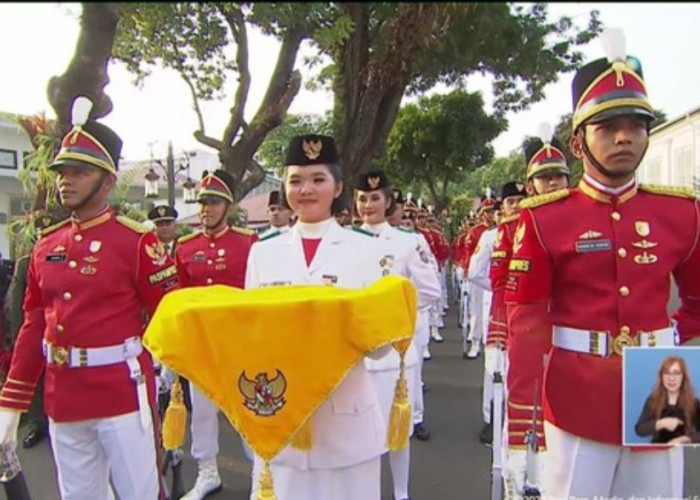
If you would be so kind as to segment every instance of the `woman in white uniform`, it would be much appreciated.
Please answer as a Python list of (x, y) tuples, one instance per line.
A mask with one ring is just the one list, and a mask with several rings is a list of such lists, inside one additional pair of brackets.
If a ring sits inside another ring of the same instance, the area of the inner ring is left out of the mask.
[[(427, 254), (419, 245), (415, 233), (392, 227), (387, 221), (387, 213), (391, 213), (395, 202), (390, 184), (383, 171), (373, 171), (361, 175), (357, 182), (354, 199), (356, 211), (363, 221), (362, 228), (372, 233), (378, 240), (384, 255), (381, 265), (383, 274), (398, 274), (411, 280), (418, 292), (418, 308), (427, 312), (431, 303), (440, 299), (441, 295), (440, 283), (431, 265)], [(393, 348), (387, 355), (379, 359), (368, 358), (364, 361), (376, 390), (385, 420), (389, 421), (396, 384), (400, 373), (400, 356)], [(395, 500), (408, 500), (410, 457), (410, 443), (402, 450), (389, 452), (389, 460), (392, 473)], [(420, 391), (420, 382), (419, 359), (413, 339), (404, 358), (409, 391), (409, 400), (415, 403), (416, 389)]]
[[(283, 179), (283, 190), (289, 205), (298, 217), (298, 222), (290, 231), (264, 238), (253, 245), (248, 259), (246, 288), (280, 285), (332, 285), (344, 288), (364, 288), (381, 278), (380, 251), (377, 241), (363, 230), (342, 228), (332, 216), (342, 208), (344, 185), (333, 138), (325, 136), (307, 135), (293, 138), (289, 145)], [(386, 427), (372, 383), (363, 363), (358, 363), (333, 393), (316, 411), (311, 419), (313, 442), (311, 449), (303, 451), (288, 445), (270, 464), (277, 500), (379, 500), (381, 495), (380, 458), (385, 449)], [(251, 498), (255, 499), (263, 460), (255, 456)], [(386, 346), (372, 354), (381, 357), (391, 350)]]

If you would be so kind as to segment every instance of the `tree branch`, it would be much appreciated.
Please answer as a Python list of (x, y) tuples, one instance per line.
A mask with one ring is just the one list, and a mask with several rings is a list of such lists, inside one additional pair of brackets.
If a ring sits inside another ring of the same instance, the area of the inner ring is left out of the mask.
[(239, 74), (239, 82), (234, 101), (234, 105), (231, 110), (231, 118), (228, 123), (223, 135), (223, 144), (227, 147), (231, 147), (244, 121), (244, 113), (251, 82), (251, 77), (249, 67), (249, 54), (246, 24), (242, 12), (238, 9), (224, 9), (221, 5), (217, 5), (219, 12), (223, 15), (231, 30), (237, 47), (236, 60), (237, 70)]
[(265, 170), (262, 167), (257, 161), (250, 159), (246, 168), (246, 172), (248, 173), (241, 182), (236, 183), (236, 188), (235, 192), (236, 200), (241, 200), (245, 195), (264, 181), (266, 174)]
[(219, 140), (205, 135), (201, 130), (198, 130), (193, 133), (194, 138), (199, 142), (220, 152), (223, 148), (223, 143)]

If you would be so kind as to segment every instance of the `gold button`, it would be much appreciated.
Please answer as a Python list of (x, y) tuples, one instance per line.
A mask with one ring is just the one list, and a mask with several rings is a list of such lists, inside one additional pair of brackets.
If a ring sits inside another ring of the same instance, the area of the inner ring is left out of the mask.
[(74, 240), (77, 242), (81, 242), (83, 240), (83, 236), (81, 234), (77, 234), (74, 236)]
[(621, 296), (625, 297), (629, 295), (630, 291), (628, 287), (626, 286), (622, 286), (619, 288), (619, 292)]
[(208, 262), (207, 263), (208, 265), (212, 265), (213, 263), (214, 262), (210, 259), (206, 261)]
[(213, 279), (211, 278), (207, 278), (206, 282), (207, 284), (211, 284), (213, 283)]
[(626, 257), (627, 253), (626, 249), (622, 248), (619, 248), (617, 252), (619, 257), (624, 258)]
[(611, 214), (612, 219), (616, 221), (619, 221), (621, 218), (621, 216), (619, 212), (615, 211), (614, 210)]
[(64, 326), (60, 324), (57, 324), (56, 328), (57, 332), (61, 333), (64, 332)]
[(72, 260), (68, 263), (69, 268), (73, 269), (77, 267), (77, 262)]
[(64, 300), (68, 301), (71, 300), (72, 296), (73, 295), (69, 292), (65, 292), (63, 295)]
[(213, 242), (212, 241), (209, 245), (210, 248), (215, 248), (215, 243)]
[(629, 335), (631, 330), (630, 329), (628, 326), (624, 326), (620, 327), (620, 334), (623, 335)]

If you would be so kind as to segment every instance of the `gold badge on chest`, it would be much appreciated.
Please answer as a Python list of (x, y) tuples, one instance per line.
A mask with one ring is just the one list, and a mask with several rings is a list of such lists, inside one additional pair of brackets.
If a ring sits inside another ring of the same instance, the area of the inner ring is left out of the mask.
[(640, 241), (635, 241), (630, 244), (634, 247), (642, 250), (642, 253), (634, 256), (633, 259), (636, 264), (643, 265), (647, 265), (655, 263), (658, 261), (658, 256), (648, 251), (648, 250), (657, 246), (658, 242), (650, 241), (646, 239), (651, 233), (650, 223), (647, 221), (635, 221), (635, 233), (642, 238)]
[(514, 235), (513, 246), (513, 253), (517, 253), (522, 247), (522, 243), (525, 233), (525, 227), (521, 222), (517, 228)]

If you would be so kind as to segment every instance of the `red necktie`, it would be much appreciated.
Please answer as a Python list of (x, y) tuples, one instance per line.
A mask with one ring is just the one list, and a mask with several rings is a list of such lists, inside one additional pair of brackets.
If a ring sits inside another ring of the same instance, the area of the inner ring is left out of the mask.
[(302, 242), (303, 246), (306, 263), (308, 268), (314, 257), (320, 243), (321, 239), (320, 238), (316, 239), (310, 239), (302, 238)]

